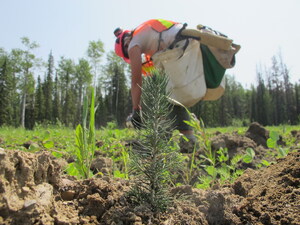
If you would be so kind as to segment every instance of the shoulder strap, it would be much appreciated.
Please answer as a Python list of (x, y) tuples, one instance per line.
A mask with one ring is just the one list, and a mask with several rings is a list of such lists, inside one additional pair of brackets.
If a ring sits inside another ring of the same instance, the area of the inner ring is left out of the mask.
[[(175, 39), (168, 48), (171, 49), (173, 49), (175, 47), (176, 43), (182, 40), (188, 39), (191, 38), (198, 40), (199, 40), (201, 39), (191, 36), (184, 36), (183, 37), (182, 32), (185, 28), (186, 30), (187, 24), (188, 23), (184, 23), (183, 26), (178, 32), (175, 37)], [(187, 44), (186, 45), (187, 47)]]

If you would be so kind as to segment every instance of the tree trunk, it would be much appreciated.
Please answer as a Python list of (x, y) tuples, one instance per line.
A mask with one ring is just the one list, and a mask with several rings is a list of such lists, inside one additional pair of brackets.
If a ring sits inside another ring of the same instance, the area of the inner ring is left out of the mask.
[(25, 128), (25, 118), (26, 102), (27, 95), (25, 92), (22, 97), (21, 113), (21, 127), (24, 128)]

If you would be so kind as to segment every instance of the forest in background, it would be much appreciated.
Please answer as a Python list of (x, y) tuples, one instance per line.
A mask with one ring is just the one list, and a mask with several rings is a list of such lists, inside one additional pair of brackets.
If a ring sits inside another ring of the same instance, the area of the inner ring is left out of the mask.
[[(34, 53), (39, 47), (37, 43), (31, 41), (26, 37), (21, 38), (23, 49), (12, 49), (8, 52), (0, 46), (0, 126), (6, 126), (23, 127), (32, 130), (36, 124), (56, 124), (73, 127), (81, 123), (83, 98), (90, 86), (94, 86), (96, 91), (96, 101), (97, 109), (95, 117), (95, 124), (97, 128), (104, 126), (109, 122), (115, 122), (120, 128), (124, 127), (126, 118), (131, 111), (130, 76), (128, 65), (112, 51), (105, 53), (101, 40), (89, 42), (87, 54), (75, 62), (72, 58), (61, 57), (56, 62), (51, 51), (46, 62), (37, 57)], [(263, 125), (300, 124), (300, 86), (299, 81), (293, 84), (290, 80), (290, 73), (280, 54), (272, 57), (272, 64), (270, 68), (258, 67), (256, 73), (252, 75), (257, 77), (257, 84), (252, 84), (249, 89), (245, 89), (240, 83), (236, 82), (233, 76), (226, 74), (226, 88), (225, 93), (219, 100), (211, 102), (200, 102), (190, 109), (196, 116), (201, 118), (207, 127), (230, 126), (247, 126), (251, 122), (258, 122)], [(107, 62), (103, 65), (100, 64), (105, 56)]]

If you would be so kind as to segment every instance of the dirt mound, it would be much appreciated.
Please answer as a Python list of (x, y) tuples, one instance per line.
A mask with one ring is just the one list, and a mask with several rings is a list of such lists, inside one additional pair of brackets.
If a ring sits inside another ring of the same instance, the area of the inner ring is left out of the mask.
[(247, 131), (245, 135), (241, 135), (235, 132), (233, 133), (218, 133), (213, 137), (211, 139), (211, 147), (214, 152), (222, 148), (228, 150), (228, 154), (230, 158), (237, 154), (244, 155), (249, 147), (255, 152), (255, 157), (251, 163), (246, 163), (240, 162), (239, 168), (244, 169), (251, 168), (255, 169), (256, 165), (258, 165), (263, 159), (269, 162), (273, 162), (276, 161), (276, 157), (277, 153), (276, 150), (266, 148), (267, 144), (267, 140), (269, 137), (269, 132), (267, 130), (257, 123), (252, 123)]
[(51, 211), (54, 197), (54, 190), (58, 183), (60, 178), (60, 169), (51, 158), (48, 153), (29, 154), (21, 151), (6, 151), (2, 149), (0, 151), (0, 194), (0, 220), (1, 224), (33, 224), (35, 220), (44, 223), (52, 222), (54, 220), (49, 215)]
[(249, 148), (256, 149), (258, 144), (251, 139), (250, 138), (233, 133), (234, 134), (220, 134), (216, 136), (211, 139), (211, 146), (213, 151), (219, 150), (221, 148), (227, 148), (229, 152), (228, 152), (230, 156), (232, 156), (238, 153), (245, 153), (245, 149)]
[(259, 171), (249, 170), (234, 183), (233, 188), (235, 194), (243, 197), (241, 201), (232, 212), (238, 217), (238, 222), (242, 223), (249, 222), (253, 224), (300, 224), (300, 151), (288, 155), (285, 159), (279, 159), (278, 163), (269, 167)]
[[(130, 181), (110, 177), (111, 171), (109, 166), (112, 162), (100, 156), (94, 161), (93, 169), (102, 175), (91, 179), (79, 180), (65, 175), (61, 169), (61, 162), (46, 151), (35, 153), (0, 149), (0, 224), (92, 224), (133, 224), (137, 225), (146, 224), (161, 224), (165, 225), (182, 224), (224, 225), (229, 224), (300, 224), (300, 151), (295, 143), (293, 150), (287, 157), (277, 160), (276, 164), (256, 170), (248, 168), (243, 175), (232, 184), (221, 186), (216, 185), (210, 190), (196, 189), (186, 185), (173, 188), (171, 192), (177, 199), (167, 212), (159, 214), (152, 213), (149, 205), (145, 204), (141, 206), (134, 205), (126, 195), (131, 186)], [(266, 148), (262, 145), (266, 139), (266, 132), (259, 132), (264, 141), (258, 142), (261, 138), (252, 136), (250, 138), (251, 128), (246, 136), (242, 136), (235, 133), (231, 134), (219, 134), (212, 138), (212, 148), (216, 150), (221, 147), (226, 148), (231, 155), (242, 152), (248, 147), (255, 150), (257, 161), (266, 156), (266, 152), (271, 150)], [(291, 134), (298, 140), (298, 130)], [(254, 124), (255, 129), (260, 127)]]
[(128, 200), (125, 193), (129, 188), (129, 181), (115, 180), (108, 178), (96, 178), (78, 181), (70, 177), (60, 176), (60, 170), (56, 161), (49, 153), (45, 152), (34, 154), (17, 151), (7, 151), (1, 150), (0, 155), (1, 168), (0, 173), (1, 182), (0, 187), (0, 224), (7, 224), (299, 224), (300, 218), (300, 151), (290, 154), (284, 159), (280, 159), (277, 164), (257, 171), (249, 169), (233, 184), (206, 191), (198, 189), (194, 189), (190, 186), (182, 186), (172, 189), (173, 194), (183, 194), (188, 200), (177, 200), (173, 207), (169, 209), (167, 213), (159, 215), (154, 215), (147, 205), (135, 207)]
[(249, 127), (245, 135), (247, 137), (253, 140), (257, 145), (261, 145), (266, 148), (267, 146), (267, 140), (269, 137), (269, 131), (267, 130), (262, 126), (258, 123), (254, 122)]

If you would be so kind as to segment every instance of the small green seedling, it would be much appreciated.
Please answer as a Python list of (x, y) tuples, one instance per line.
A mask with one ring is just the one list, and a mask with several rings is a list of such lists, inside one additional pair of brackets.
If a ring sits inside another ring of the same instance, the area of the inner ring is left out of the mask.
[(288, 154), (289, 150), (287, 149), (285, 149), (278, 145), (277, 143), (279, 139), (279, 134), (275, 131), (270, 131), (270, 136), (267, 141), (267, 145), (269, 149), (270, 148), (277, 150), (278, 154), (277, 156), (278, 158), (282, 158), (286, 156)]
[(255, 156), (255, 153), (253, 149), (251, 148), (247, 148), (246, 151), (246, 153), (243, 158), (243, 162), (247, 163), (251, 163), (253, 160)]
[(87, 128), (88, 108), (88, 100), (86, 95), (84, 99), (83, 110), (83, 118), (82, 127), (80, 123), (76, 128), (76, 147), (73, 151), (75, 158), (75, 162), (69, 164), (67, 170), (68, 173), (79, 178), (88, 178), (92, 176), (92, 172), (90, 170), (91, 164), (94, 157), (95, 147), (95, 103), (94, 90), (95, 89), (91, 88), (91, 97), (89, 121), (89, 128)]

